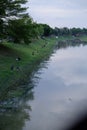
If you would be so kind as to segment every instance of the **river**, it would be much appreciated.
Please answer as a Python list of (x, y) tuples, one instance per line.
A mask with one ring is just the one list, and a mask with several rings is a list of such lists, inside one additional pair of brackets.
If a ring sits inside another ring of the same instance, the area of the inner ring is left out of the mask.
[(87, 56), (87, 46), (79, 45), (81, 46), (71, 46), (58, 49), (52, 54), (48, 60), (43, 63), (40, 64), (40, 68), (33, 74), (32, 81), (34, 88), (29, 91), (22, 102), (22, 105), (18, 111), (0, 114), (0, 130), (64, 130), (70, 125), (75, 124), (73, 123), (79, 119), (86, 111), (87, 107)]

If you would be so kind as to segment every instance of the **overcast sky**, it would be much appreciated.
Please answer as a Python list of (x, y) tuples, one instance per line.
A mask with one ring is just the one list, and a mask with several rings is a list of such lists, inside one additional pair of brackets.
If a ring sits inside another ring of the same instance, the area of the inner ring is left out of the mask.
[(28, 10), (30, 15), (31, 15), (35, 22), (36, 21), (38, 23), (45, 23), (51, 26), (52, 27), (70, 27), (68, 28), (75, 27), (79, 27), (84, 28), (82, 27), (87, 27), (87, 0), (29, 0), (29, 10)]

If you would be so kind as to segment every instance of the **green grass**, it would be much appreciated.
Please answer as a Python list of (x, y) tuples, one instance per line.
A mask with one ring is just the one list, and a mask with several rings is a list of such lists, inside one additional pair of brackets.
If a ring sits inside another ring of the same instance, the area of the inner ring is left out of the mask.
[(81, 37), (80, 38), (80, 39), (87, 42), (87, 36), (83, 36)]
[[(34, 70), (37, 69), (37, 68), (40, 63), (48, 58), (52, 52), (54, 47), (58, 41), (74, 39), (72, 38), (74, 37), (70, 36), (66, 37), (68, 36), (62, 37), (58, 37), (58, 39), (54, 38), (48, 38), (45, 40), (40, 39), (35, 41), (32, 43), (28, 45), (23, 45), (11, 43), (6, 43), (0, 44), (0, 99), (6, 99), (10, 97), (19, 97), (23, 94), (24, 90), (21, 86), (27, 84), (29, 77)], [(82, 36), (84, 37), (80, 37), (78, 38), (84, 41), (87, 41), (87, 36)], [(18, 57), (22, 58), (21, 59), (21, 61), (17, 62), (16, 59)], [(11, 66), (13, 65), (15, 67), (14, 70), (11, 70)], [(19, 67), (19, 70), (17, 70), (17, 67)], [(33, 86), (28, 86), (31, 88)], [(30, 88), (25, 88), (25, 89), (29, 89)]]
[[(60, 36), (58, 39), (58, 41), (62, 40), (60, 41), (67, 40), (72, 40), (73, 38), (73, 36)], [(83, 41), (87, 41), (87, 35), (83, 35), (85, 36), (74, 37), (77, 39), (79, 39)]]
[[(17, 95), (21, 95), (21, 88), (18, 87), (18, 86), (26, 83), (29, 77), (29, 74), (31, 74), (33, 70), (38, 64), (44, 60), (52, 53), (54, 45), (55, 45), (56, 41), (56, 39), (54, 38), (48, 39), (48, 38), (45, 40), (40, 39), (36, 41), (35, 41), (29, 45), (22, 45), (10, 43), (4, 43), (0, 45), (0, 77), (0, 99), (7, 98), (7, 96), (6, 96), (9, 92), (9, 90), (13, 92), (8, 95), (11, 96)], [(20, 61), (16, 61), (16, 58), (19, 57), (22, 59)], [(11, 66), (13, 66), (15, 67), (14, 70), (11, 70)], [(19, 67), (19, 70), (17, 70), (17, 67)], [(13, 91), (17, 89), (19, 90), (15, 91)], [(33, 54), (34, 52), (34, 56)]]
[(74, 37), (70, 36), (60, 36), (59, 38), (58, 36), (58, 41), (59, 41), (62, 40), (60, 41), (66, 40), (70, 40)]

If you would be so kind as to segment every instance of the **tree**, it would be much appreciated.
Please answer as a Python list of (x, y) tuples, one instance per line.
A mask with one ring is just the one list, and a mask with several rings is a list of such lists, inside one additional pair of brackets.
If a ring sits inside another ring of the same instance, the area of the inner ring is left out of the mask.
[(33, 33), (32, 38), (38, 38), (42, 36), (44, 32), (44, 28), (43, 28), (42, 24), (38, 24), (34, 22), (33, 24), (32, 33), (32, 35)]
[(53, 30), (49, 25), (45, 24), (41, 24), (43, 28), (44, 32), (43, 31), (43, 36), (50, 36), (51, 35)]
[(33, 20), (29, 17), (24, 17), (20, 19), (10, 20), (9, 19), (8, 28), (9, 41), (10, 39), (15, 43), (26, 43), (26, 45), (29, 41), (30, 43), (31, 33), (32, 35), (31, 30), (32, 30)]
[(0, 37), (2, 38), (7, 37), (8, 34), (7, 33), (8, 24), (10, 20), (20, 19), (21, 18), (25, 16), (28, 16), (27, 12), (26, 14), (27, 7), (21, 6), (27, 3), (27, 0), (0, 0)]
[(29, 44), (32, 40), (40, 37), (43, 33), (43, 29), (41, 25), (34, 22), (33, 23), (33, 19), (32, 18), (28, 16), (29, 17), (24, 17), (21, 19), (9, 20), (8, 26), (9, 24), (8, 28), (9, 40), (11, 40), (16, 43), (22, 43)]
[(82, 32), (82, 29), (78, 28), (72, 28), (71, 30), (71, 34), (75, 36), (79, 36)]
[(27, 0), (0, 0), (0, 18), (3, 19), (3, 18), (6, 19), (11, 19), (13, 17), (17, 17), (17, 18), (27, 14), (26, 12), (25, 14), (27, 7), (23, 7), (21, 6), (27, 3)]

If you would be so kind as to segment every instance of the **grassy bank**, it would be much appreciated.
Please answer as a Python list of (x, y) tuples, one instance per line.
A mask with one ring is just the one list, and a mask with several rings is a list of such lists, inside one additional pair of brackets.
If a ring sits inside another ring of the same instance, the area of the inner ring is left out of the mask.
[[(28, 78), (29, 78), (29, 74), (31, 74), (33, 69), (42, 61), (44, 60), (52, 53), (54, 45), (55, 45), (56, 39), (50, 38), (52, 39), (46, 39), (44, 40), (40, 39), (36, 41), (35, 41), (29, 45), (22, 45), (10, 43), (4, 43), (0, 45), (0, 50), (1, 48), (0, 55), (0, 99), (7, 98), (7, 93), (9, 93), (9, 90), (13, 90), (17, 88), (20, 85), (22, 85), (26, 83)], [(20, 95), (21, 93), (21, 91), (20, 91), (16, 93), (14, 94)], [(17, 58), (20, 57), (20, 61), (17, 61)]]
[[(22, 45), (10, 43), (6, 43), (0, 44), (0, 99), (6, 99), (10, 97), (16, 97), (23, 95), (24, 89), (27, 91), (31, 86), (29, 86), (29, 88), (24, 87), (25, 84), (28, 84), (29, 78), (29, 77), (34, 70), (38, 68), (37, 67), (40, 63), (48, 58), (52, 52), (54, 47), (58, 42), (59, 41), (65, 41), (73, 39), (73, 37), (71, 36), (66, 37), (68, 36), (62, 37), (63, 36), (57, 38), (48, 38), (44, 40), (42, 39), (38, 39), (40, 40), (35, 41), (29, 45)], [(84, 41), (87, 41), (87, 37), (85, 36), (81, 37), (78, 38)], [(20, 59), (20, 61), (15, 60), (19, 57)]]
[(86, 41), (87, 43), (87, 36), (82, 36), (79, 38), (83, 41)]

